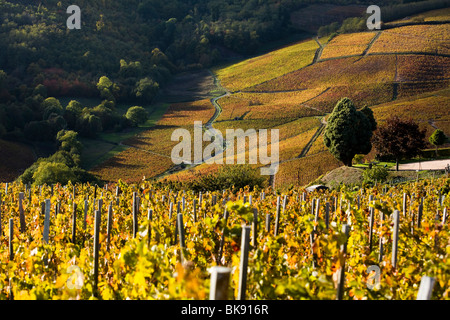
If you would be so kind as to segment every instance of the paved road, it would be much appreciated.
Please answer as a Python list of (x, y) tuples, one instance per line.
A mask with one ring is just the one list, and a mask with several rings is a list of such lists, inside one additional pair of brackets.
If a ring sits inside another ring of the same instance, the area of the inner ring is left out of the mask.
[(427, 161), (414, 163), (404, 164), (400, 164), (399, 167), (400, 170), (444, 170), (447, 165), (450, 165), (450, 159), (447, 159), (443, 160)]

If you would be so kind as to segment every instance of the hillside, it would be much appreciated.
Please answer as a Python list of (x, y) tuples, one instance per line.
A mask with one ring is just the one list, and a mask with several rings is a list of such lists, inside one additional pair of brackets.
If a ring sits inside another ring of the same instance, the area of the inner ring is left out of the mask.
[[(323, 144), (321, 133), (324, 126), (323, 120), (341, 97), (348, 96), (360, 108), (367, 104), (373, 110), (376, 120), (381, 123), (390, 115), (395, 114), (404, 117), (411, 117), (427, 130), (427, 139), (436, 128), (442, 129), (446, 134), (450, 135), (448, 107), (449, 103), (450, 55), (448, 44), (450, 37), (448, 23), (439, 25), (423, 25), (405, 26), (386, 30), (338, 35), (330, 40), (322, 38), (303, 42), (254, 58), (213, 70), (223, 86), (232, 93), (217, 100), (222, 110), (214, 125), (216, 129), (236, 128), (276, 128), (280, 130), (280, 170), (272, 181), (277, 188), (297, 183), (306, 184), (341, 164), (332, 157)], [(177, 180), (188, 180), (200, 172), (211, 172), (211, 166), (201, 165), (194, 169), (181, 172), (170, 178)], [(282, 63), (284, 57), (295, 56), (294, 49), (300, 59), (293, 58)], [(320, 46), (315, 53), (308, 49), (315, 43)], [(370, 161), (375, 156), (372, 151), (365, 159)]]
[(12, 181), (19, 175), (35, 161), (35, 155), (32, 149), (28, 146), (23, 144), (2, 140), (0, 138), (0, 177), (6, 181)]
[[(145, 310), (171, 318), (240, 314), (286, 318), (300, 309), (293, 303), (308, 300), (450, 300), (450, 85), (450, 0), (129, 0), (78, 0), (82, 16), (81, 30), (66, 28), (68, 0), (0, 1), (0, 300), (154, 300)], [(369, 3), (382, 6), (382, 29), (367, 31), (364, 12)], [(390, 156), (411, 146), (418, 155)], [(113, 308), (98, 306), (102, 316), (118, 315)], [(312, 190), (309, 186), (319, 184), (329, 187)], [(392, 116), (412, 121), (393, 121)], [(335, 318), (336, 309), (328, 308)]]

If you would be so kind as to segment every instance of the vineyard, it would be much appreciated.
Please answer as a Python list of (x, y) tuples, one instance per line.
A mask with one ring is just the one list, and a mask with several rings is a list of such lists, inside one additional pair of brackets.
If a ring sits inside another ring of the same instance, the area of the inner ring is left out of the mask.
[[(223, 134), (229, 129), (279, 129), (280, 170), (274, 180), (273, 187), (284, 188), (292, 184), (305, 185), (340, 165), (325, 148), (320, 132), (326, 123), (326, 117), (342, 97), (349, 97), (359, 109), (366, 105), (374, 111), (375, 118), (380, 124), (390, 115), (395, 114), (402, 117), (411, 117), (427, 130), (427, 139), (437, 127), (448, 134), (449, 122), (447, 108), (449, 77), (449, 58), (445, 51), (448, 32), (446, 24), (438, 25), (410, 25), (372, 32), (362, 32), (338, 35), (332, 38), (327, 37), (299, 42), (262, 55), (224, 66), (217, 66), (212, 69), (213, 77), (208, 73), (209, 85), (224, 94), (213, 98), (171, 104), (164, 115), (153, 128), (121, 142), (122, 147), (128, 149), (114, 156), (91, 171), (102, 179), (111, 183), (120, 179), (128, 183), (135, 183), (147, 179), (163, 177), (175, 181), (186, 181), (202, 175), (216, 172), (219, 166), (203, 164), (178, 171), (171, 161), (171, 150), (178, 142), (170, 140), (172, 132), (177, 128), (186, 128), (192, 133), (194, 121), (208, 122)], [(371, 161), (376, 154), (373, 150), (364, 160)], [(181, 88), (186, 91), (189, 85), (185, 82)]]
[(360, 299), (415, 300), (425, 276), (430, 277), (434, 285), (428, 288), (431, 299), (448, 300), (450, 291), (450, 233), (447, 209), (450, 204), (450, 181), (447, 177), (394, 186), (383, 185), (357, 190), (340, 189), (323, 193), (306, 193), (304, 189), (293, 189), (285, 194), (276, 194), (269, 190), (245, 190), (195, 194), (189, 190), (177, 192), (167, 189), (155, 188), (150, 183), (106, 185), (103, 189), (88, 185), (25, 186), (21, 184), (1, 184), (0, 299), (189, 299), (204, 300), (210, 298), (213, 285), (210, 272), (214, 266), (225, 266), (229, 276), (220, 289), (228, 299), (268, 300), (287, 299)]
[(271, 92), (265, 93), (241, 92), (230, 95), (219, 100), (223, 110), (217, 121), (240, 119), (276, 119), (283, 118), (288, 119), (305, 117), (320, 114), (315, 110), (301, 107), (303, 103), (316, 97), (325, 90), (321, 88), (316, 89), (286, 92)]
[(369, 54), (374, 53), (390, 53), (394, 52), (399, 53), (409, 52), (424, 53), (431, 53), (447, 55), (449, 54), (448, 39), (450, 38), (448, 26), (444, 24), (442, 25), (428, 25), (406, 26), (383, 31), (383, 32), (368, 52)]
[(321, 55), (321, 59), (325, 59), (348, 56), (355, 55), (362, 55), (371, 41), (375, 38), (376, 33), (370, 32), (365, 32), (361, 33), (343, 34), (332, 39), (325, 47)]
[(286, 47), (266, 54), (224, 67), (213, 70), (221, 80), (222, 85), (226, 87), (232, 92), (242, 90), (248, 87), (253, 86), (293, 71), (297, 70), (306, 66), (313, 62), (315, 53), (318, 48), (318, 44), (313, 40), (308, 40), (292, 45)]
[(288, 74), (282, 77), (274, 79), (252, 88), (253, 91), (273, 91), (296, 90), (310, 88), (349, 85), (356, 83), (366, 85), (393, 81), (395, 74), (395, 56), (369, 56), (362, 59), (359, 57), (352, 57), (333, 60), (326, 60), (315, 64), (309, 67)]

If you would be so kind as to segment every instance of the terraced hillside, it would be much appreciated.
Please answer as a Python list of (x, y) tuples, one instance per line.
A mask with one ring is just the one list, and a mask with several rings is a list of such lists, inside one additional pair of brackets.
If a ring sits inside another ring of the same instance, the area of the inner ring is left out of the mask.
[[(435, 128), (440, 128), (450, 136), (448, 108), (449, 104), (450, 56), (450, 24), (444, 23), (435, 25), (412, 25), (382, 30), (339, 35), (331, 39), (314, 39), (294, 44), (261, 56), (213, 69), (218, 81), (228, 93), (215, 100), (220, 113), (213, 118), (213, 127), (225, 133), (225, 129), (280, 129), (280, 169), (277, 175), (269, 179), (275, 188), (297, 183), (305, 184), (341, 164), (332, 157), (323, 145), (322, 133), (326, 123), (326, 115), (331, 112), (337, 101), (343, 97), (349, 97), (360, 108), (366, 105), (373, 108), (377, 121), (381, 121), (391, 114), (414, 117), (426, 128), (429, 136)], [(171, 130), (177, 126), (192, 125), (195, 120), (207, 121), (207, 111), (198, 114), (200, 105), (213, 111), (213, 101), (203, 100), (187, 105), (182, 123), (173, 123), (174, 127), (166, 128), (158, 127), (136, 139), (126, 142), (139, 148), (168, 155), (173, 144), (167, 143)], [(169, 179), (181, 180), (194, 178), (196, 174), (215, 171), (219, 166), (204, 164), (172, 174)], [(146, 178), (163, 172), (171, 164), (161, 158), (157, 171), (147, 170)], [(112, 179), (120, 176), (110, 175)]]

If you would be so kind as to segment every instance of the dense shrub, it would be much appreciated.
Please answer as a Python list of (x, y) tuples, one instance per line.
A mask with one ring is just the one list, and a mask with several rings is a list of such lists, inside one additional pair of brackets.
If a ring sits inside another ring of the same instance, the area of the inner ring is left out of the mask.
[(251, 190), (256, 187), (264, 187), (266, 184), (266, 178), (260, 175), (259, 169), (253, 168), (248, 165), (229, 165), (227, 166), (222, 166), (217, 173), (205, 175), (199, 177), (191, 182), (188, 187), (196, 191), (211, 191), (228, 189), (235, 190), (249, 186)]
[(363, 178), (365, 183), (384, 182), (387, 178), (389, 174), (387, 169), (383, 167), (377, 166), (375, 166), (370, 169), (366, 169), (363, 173)]
[(148, 112), (143, 107), (139, 106), (133, 106), (128, 109), (128, 110), (125, 116), (125, 117), (135, 125), (137, 125), (145, 123), (148, 119)]

